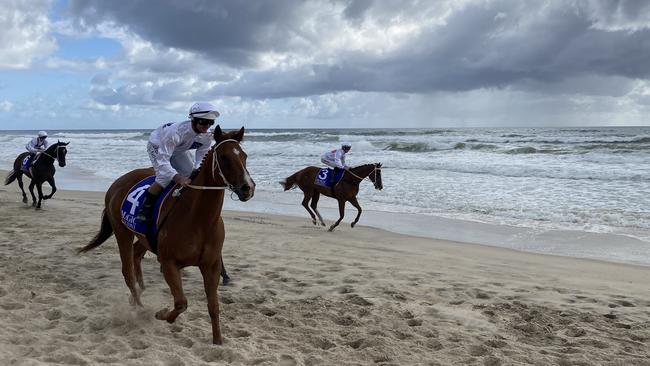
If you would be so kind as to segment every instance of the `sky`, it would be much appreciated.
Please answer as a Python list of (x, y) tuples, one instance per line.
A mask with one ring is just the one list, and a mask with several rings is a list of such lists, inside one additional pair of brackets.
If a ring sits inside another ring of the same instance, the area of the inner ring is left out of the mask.
[(384, 128), (598, 126), (650, 126), (650, 1), (642, 0), (313, 0), (140, 0), (118, 1), (92, 0), (1, 0), (0, 23), (0, 129), (59, 129), (154, 128), (164, 123), (186, 120), (190, 105), (197, 101), (211, 101), (222, 114), (218, 121), (223, 127), (272, 128)]

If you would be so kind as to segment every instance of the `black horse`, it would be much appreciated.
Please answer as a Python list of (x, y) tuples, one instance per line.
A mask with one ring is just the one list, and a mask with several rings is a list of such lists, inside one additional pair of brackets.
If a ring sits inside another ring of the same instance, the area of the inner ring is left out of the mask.
[[(39, 209), (41, 208), (41, 201), (50, 199), (56, 191), (56, 187), (54, 179), (55, 170), (54, 161), (57, 160), (60, 167), (65, 167), (66, 161), (67, 147), (68, 143), (58, 141), (49, 147), (43, 152), (36, 155), (33, 160), (29, 171), (23, 171), (22, 166), (23, 160), (32, 153), (26, 152), (19, 155), (14, 162), (13, 169), (6, 178), (5, 185), (8, 185), (17, 179), (23, 196), (23, 202), (27, 204), (27, 196), (23, 187), (22, 174), (27, 175), (31, 180), (29, 187), (32, 198), (32, 205)], [(44, 196), (42, 190), (42, 186), (45, 181), (51, 186), (52, 190), (49, 195)], [(38, 193), (38, 202), (34, 193), (34, 186), (36, 186)]]

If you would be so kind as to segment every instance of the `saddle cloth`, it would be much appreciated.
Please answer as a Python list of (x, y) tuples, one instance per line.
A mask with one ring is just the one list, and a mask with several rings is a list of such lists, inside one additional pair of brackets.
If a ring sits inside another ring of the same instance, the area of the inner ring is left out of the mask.
[(334, 174), (334, 169), (330, 168), (322, 168), (317, 175), (315, 180), (315, 184), (325, 187), (330, 188), (335, 184), (339, 182), (343, 175), (344, 170), (340, 169), (338, 170), (332, 184), (330, 177)]
[[(155, 180), (155, 176), (150, 176), (135, 184), (129, 191), (121, 205), (121, 215), (122, 221), (130, 230), (143, 235), (156, 237), (159, 229), (160, 210), (165, 200), (176, 184), (170, 183), (158, 197), (154, 207), (154, 212), (152, 221), (153, 225), (148, 226), (140, 222), (135, 219), (139, 212), (145, 197), (145, 193), (148, 188)], [(155, 244), (149, 243), (153, 246)]]
[(25, 172), (29, 172), (29, 169), (31, 165), (32, 161), (32, 155), (27, 155), (23, 160), (21, 164), (21, 170)]

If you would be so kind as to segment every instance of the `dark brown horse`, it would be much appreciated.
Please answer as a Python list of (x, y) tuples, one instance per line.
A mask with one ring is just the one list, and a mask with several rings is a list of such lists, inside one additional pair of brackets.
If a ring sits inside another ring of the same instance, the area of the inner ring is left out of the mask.
[[(40, 153), (35, 157), (28, 172), (22, 172), (22, 163), (25, 158), (31, 154), (30, 152), (24, 152), (17, 157), (14, 162), (13, 169), (6, 178), (5, 185), (9, 185), (15, 180), (17, 180), (23, 196), (22, 203), (27, 203), (27, 196), (24, 190), (22, 178), (23, 174), (29, 177), (31, 181), (29, 188), (32, 198), (32, 204), (36, 209), (40, 209), (42, 200), (46, 200), (52, 198), (57, 189), (56, 188), (54, 177), (56, 169), (53, 161), (57, 160), (60, 167), (65, 167), (66, 163), (67, 146), (69, 143), (57, 141), (58, 142), (48, 147), (45, 151)], [(43, 196), (42, 186), (45, 181), (51, 186), (51, 194)], [(37, 187), (38, 197), (38, 202), (34, 193), (34, 187)]]
[(381, 174), (381, 163), (368, 164), (346, 169), (343, 174), (340, 181), (335, 185), (333, 189), (321, 186), (316, 184), (316, 180), (321, 168), (312, 166), (303, 169), (297, 172), (280, 182), (284, 189), (286, 191), (297, 186), (303, 191), (304, 195), (302, 205), (309, 213), (312, 219), (312, 224), (317, 225), (316, 215), (322, 226), (326, 226), (317, 208), (317, 205), (320, 194), (334, 198), (338, 201), (338, 205), (340, 217), (328, 230), (333, 231), (339, 224), (344, 216), (345, 206), (346, 202), (350, 202), (358, 211), (356, 218), (351, 224), (352, 228), (359, 220), (362, 210), (357, 200), (356, 196), (359, 190), (359, 183), (367, 177), (374, 184), (375, 188), (379, 190), (383, 189)]
[[(198, 266), (203, 277), (212, 329), (214, 344), (222, 344), (222, 338), (219, 323), (219, 307), (217, 291), (222, 263), (221, 255), (225, 234), (224, 224), (221, 216), (225, 189), (231, 189), (242, 202), (253, 198), (255, 185), (246, 168), (247, 156), (240, 145), (244, 135), (244, 127), (237, 131), (225, 133), (217, 126), (214, 133), (215, 144), (204, 158), (201, 167), (189, 186), (182, 189), (180, 195), (167, 197), (160, 210), (161, 225), (158, 235), (157, 253), (163, 274), (174, 300), (173, 310), (163, 309), (156, 313), (156, 318), (171, 323), (187, 308), (187, 300), (183, 292), (180, 271), (183, 267)], [(140, 260), (145, 251), (152, 249), (146, 237), (130, 230), (121, 220), (120, 207), (131, 187), (154, 172), (151, 168), (134, 170), (118, 178), (107, 190), (100, 231), (80, 252), (86, 252), (99, 246), (114, 233), (118, 244), (122, 265), (122, 272), (135, 304), (141, 307), (140, 296), (143, 286)], [(138, 240), (134, 246), (134, 236)]]

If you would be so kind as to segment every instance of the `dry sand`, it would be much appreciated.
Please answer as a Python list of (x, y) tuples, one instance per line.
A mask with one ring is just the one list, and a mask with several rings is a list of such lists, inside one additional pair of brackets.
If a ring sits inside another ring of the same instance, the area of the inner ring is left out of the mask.
[(350, 229), (348, 219), (333, 234), (305, 219), (237, 212), (225, 212), (226, 233), (224, 260), (234, 282), (219, 289), (224, 346), (212, 346), (209, 318), (199, 269), (189, 267), (182, 276), (190, 308), (172, 325), (154, 319), (155, 311), (173, 304), (155, 257), (149, 253), (142, 264), (147, 288), (142, 297), (144, 310), (131, 307), (121, 273), (117, 247), (113, 237), (97, 250), (80, 256), (74, 253), (98, 231), (104, 194), (88, 192), (60, 191), (38, 211), (21, 203), (16, 184), (0, 188), (0, 365), (72, 364), (157, 365), (198, 365), (215, 364), (260, 365), (650, 365), (650, 268), (524, 253), (504, 249), (404, 236), (362, 226)]

